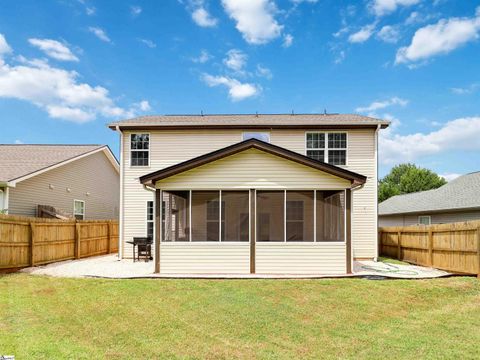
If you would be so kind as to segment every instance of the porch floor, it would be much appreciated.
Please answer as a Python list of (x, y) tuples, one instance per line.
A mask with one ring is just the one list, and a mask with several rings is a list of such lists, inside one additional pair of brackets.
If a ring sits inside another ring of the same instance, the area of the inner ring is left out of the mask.
[(82, 259), (65, 261), (41, 266), (26, 268), (20, 271), (36, 275), (44, 275), (58, 277), (91, 277), (124, 279), (143, 278), (194, 278), (217, 279), (294, 279), (329, 278), (380, 276), (390, 278), (416, 279), (441, 277), (451, 275), (444, 271), (436, 269), (412, 265), (401, 265), (365, 260), (354, 262), (354, 273), (349, 275), (341, 274), (335, 275), (313, 274), (237, 274), (154, 274), (154, 261), (144, 262), (134, 262), (130, 259), (119, 260), (117, 255), (106, 255)]

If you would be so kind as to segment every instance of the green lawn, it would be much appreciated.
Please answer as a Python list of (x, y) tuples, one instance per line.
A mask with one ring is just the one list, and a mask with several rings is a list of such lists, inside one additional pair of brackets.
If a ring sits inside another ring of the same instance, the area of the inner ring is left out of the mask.
[(480, 281), (475, 278), (461, 277), (427, 280), (395, 280), (377, 281), (361, 279), (308, 280), (134, 280), (64, 279), (15, 274), (0, 276), (0, 354), (15, 354), (17, 359), (102, 358), (112, 359), (189, 358), (203, 359), (232, 358), (254, 359), (259, 358), (284, 359), (312, 358), (397, 359), (479, 358), (480, 350)]

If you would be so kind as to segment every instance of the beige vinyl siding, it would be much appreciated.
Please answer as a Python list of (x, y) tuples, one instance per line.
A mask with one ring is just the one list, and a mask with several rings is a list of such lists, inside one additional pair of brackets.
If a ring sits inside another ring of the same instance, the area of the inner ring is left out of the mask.
[[(138, 177), (149, 173), (187, 160), (241, 141), (242, 130), (235, 131), (221, 130), (216, 131), (208, 130), (191, 130), (187, 131), (131, 131), (123, 133), (123, 140), (124, 190), (124, 211), (123, 238), (124, 250), (123, 257), (132, 258), (132, 245), (124, 243), (136, 236), (146, 236), (146, 211), (147, 201), (154, 201), (154, 192), (145, 190)], [(130, 167), (130, 137), (131, 133), (150, 133), (150, 167)]]
[[(118, 219), (119, 207), (119, 175), (103, 151), (90, 155), (17, 183), (15, 187), (9, 189), (9, 213), (18, 215), (31, 216), (36, 216), (37, 205), (50, 205), (68, 214), (73, 214), (74, 199), (85, 201), (85, 219)], [(69, 193), (66, 188), (70, 189)]]
[[(375, 155), (375, 129), (352, 129), (347, 131), (347, 165), (342, 167), (351, 171), (367, 176), (367, 181), (363, 187), (352, 192), (353, 197), (352, 206), (352, 244), (353, 256), (357, 258), (372, 258), (376, 256), (377, 233), (376, 227), (377, 209), (376, 199), (377, 185), (377, 167)], [(305, 130), (273, 130), (271, 133), (271, 140), (273, 144), (298, 152), (306, 156), (305, 133), (311, 131), (307, 129)]]
[(232, 243), (228, 242), (216, 243), (202, 243), (188, 242), (184, 243), (178, 242), (173, 243), (162, 243), (160, 254), (160, 272), (164, 274), (191, 274), (195, 273), (200, 274), (216, 273), (243, 274), (248, 274), (250, 265), (249, 248), (249, 243)]
[(458, 222), (471, 221), (476, 220), (480, 220), (480, 210), (476, 211), (459, 211), (455, 212), (435, 213), (409, 214), (404, 215), (382, 216), (379, 217), (379, 227), (394, 226), (405, 226), (414, 225), (418, 224), (418, 216), (431, 216), (431, 224), (438, 224)]
[[(226, 130), (195, 130), (143, 131), (124, 131), (123, 163), (124, 167), (124, 225), (123, 242), (131, 240), (133, 236), (146, 236), (146, 201), (155, 199), (153, 193), (144, 189), (137, 179), (141, 176), (149, 173), (236, 143), (242, 140), (242, 133), (249, 128)], [(353, 192), (352, 231), (353, 251), (354, 257), (376, 257), (376, 209), (375, 196), (377, 185), (376, 163), (375, 156), (375, 129), (355, 129), (346, 131), (348, 135), (347, 169), (367, 176), (367, 182), (363, 188)], [(130, 133), (150, 133), (150, 167), (130, 167)], [(300, 130), (284, 130), (276, 129), (270, 131), (271, 143), (305, 155), (305, 133), (310, 129)], [(128, 243), (124, 248), (126, 257), (131, 257), (132, 248)], [(301, 185), (291, 187), (300, 189)], [(297, 180), (302, 178), (297, 175)]]
[(346, 271), (346, 245), (342, 242), (306, 243), (256, 242), (256, 273), (261, 274), (344, 274)]
[(195, 189), (313, 189), (343, 189), (350, 186), (350, 181), (345, 180), (309, 167), (279, 157), (256, 149), (250, 149), (182, 173), (157, 182), (156, 187), (166, 190)]

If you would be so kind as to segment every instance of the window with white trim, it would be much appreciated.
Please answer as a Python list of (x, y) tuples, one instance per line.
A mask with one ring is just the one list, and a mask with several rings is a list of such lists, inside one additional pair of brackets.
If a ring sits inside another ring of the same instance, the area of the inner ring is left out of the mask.
[(147, 237), (153, 239), (154, 231), (154, 202), (152, 201), (147, 201), (147, 216), (146, 220), (147, 230)]
[(85, 202), (81, 200), (74, 200), (74, 209), (73, 214), (76, 220), (84, 220), (85, 218)]
[(308, 132), (306, 135), (306, 155), (316, 160), (328, 163), (334, 165), (346, 165), (347, 159), (347, 134), (343, 132)]
[(250, 139), (255, 139), (260, 140), (265, 142), (270, 143), (270, 133), (268, 132), (244, 132), (242, 136), (242, 138), (244, 141)]
[(149, 166), (149, 134), (130, 134), (130, 145), (131, 154), (130, 166)]
[(419, 216), (418, 219), (418, 224), (425, 225), (430, 225), (431, 223), (431, 217), (429, 216)]

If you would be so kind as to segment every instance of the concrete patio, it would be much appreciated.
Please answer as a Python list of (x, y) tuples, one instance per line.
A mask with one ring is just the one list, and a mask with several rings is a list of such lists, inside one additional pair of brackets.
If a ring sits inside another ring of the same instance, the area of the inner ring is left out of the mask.
[(441, 270), (419, 266), (391, 264), (381, 262), (367, 261), (354, 261), (354, 274), (348, 275), (336, 275), (304, 274), (300, 275), (288, 274), (273, 275), (269, 274), (238, 275), (224, 274), (154, 274), (154, 261), (146, 262), (142, 261), (138, 262), (134, 262), (130, 259), (118, 260), (117, 255), (106, 255), (77, 260), (70, 260), (41, 266), (26, 268), (20, 271), (34, 275), (44, 275), (58, 277), (70, 277), (74, 278), (85, 277), (113, 278), (120, 279), (147, 278), (200, 278), (249, 279), (276, 278), (280, 279), (299, 278), (325, 278), (358, 277), (378, 277), (411, 279), (436, 278), (451, 275)]

